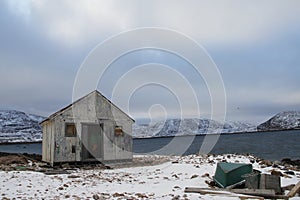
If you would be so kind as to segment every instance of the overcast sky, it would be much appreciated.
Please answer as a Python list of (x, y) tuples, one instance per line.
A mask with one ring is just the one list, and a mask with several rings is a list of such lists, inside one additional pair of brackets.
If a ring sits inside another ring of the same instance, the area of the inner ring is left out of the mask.
[[(276, 113), (287, 110), (300, 110), (300, 1), (296, 0), (242, 1), (149, 1), (127, 1), (45, 0), (41, 1), (27, 0), (2, 0), (0, 4), (0, 109), (15, 109), (46, 116), (71, 103), (74, 81), (80, 66), (90, 51), (97, 45), (113, 35), (136, 28), (149, 27), (159, 27), (180, 32), (190, 37), (203, 46), (216, 64), (224, 82), (227, 101), (226, 119), (259, 123), (266, 120)], [(201, 117), (209, 117), (211, 107), (208, 92), (205, 83), (201, 78), (194, 77), (193, 71), (185, 61), (177, 56), (170, 53), (157, 50), (142, 50), (126, 55), (114, 62), (107, 74), (97, 88), (109, 99), (115, 82), (119, 80), (121, 75), (133, 67), (149, 63), (156, 63), (173, 68), (185, 76), (186, 80), (198, 91), (197, 95), (201, 109)], [(130, 101), (130, 115), (137, 119), (151, 117), (159, 118), (167, 112), (167, 117), (176, 117), (180, 116), (178, 101), (172, 91), (158, 85), (151, 85), (140, 88), (132, 95)], [(184, 117), (195, 117), (192, 107)], [(136, 77), (132, 76), (131, 80), (135, 78), (145, 78), (145, 73), (140, 73)], [(180, 87), (179, 83), (173, 83), (172, 87)], [(116, 103), (122, 108), (126, 105)], [(172, 76), (165, 78), (172, 80)]]

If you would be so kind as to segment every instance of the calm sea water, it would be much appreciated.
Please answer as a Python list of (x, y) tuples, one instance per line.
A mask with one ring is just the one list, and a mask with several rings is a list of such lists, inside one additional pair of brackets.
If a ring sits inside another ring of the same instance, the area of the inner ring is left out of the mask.
[[(284, 158), (300, 159), (300, 130), (295, 131), (289, 131), (267, 132), (252, 133), (238, 134), (220, 135), (216, 144), (210, 152), (214, 154), (233, 153), (250, 153), (262, 158), (272, 160), (280, 160)], [(146, 153), (155, 154), (173, 155), (180, 154), (190, 154), (199, 153), (202, 144), (208, 144), (202, 142), (205, 140), (214, 140), (218, 136), (213, 136), (209, 137), (201, 136), (192, 137), (188, 136), (182, 137), (153, 138), (145, 139), (134, 139), (133, 144), (133, 149), (136, 154)], [(41, 154), (41, 143), (36, 143), (32, 144), (20, 144), (0, 145), (0, 152), (25, 153), (34, 153)]]

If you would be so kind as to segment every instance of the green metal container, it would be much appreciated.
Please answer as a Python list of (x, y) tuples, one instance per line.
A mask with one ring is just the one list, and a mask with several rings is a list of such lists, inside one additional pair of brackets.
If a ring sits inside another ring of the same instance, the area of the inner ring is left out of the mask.
[(221, 162), (217, 164), (216, 172), (215, 173), (214, 180), (220, 187), (225, 188), (239, 183), (245, 180), (244, 179), (242, 176), (249, 173), (252, 173), (253, 169), (251, 164), (231, 163), (230, 163)]

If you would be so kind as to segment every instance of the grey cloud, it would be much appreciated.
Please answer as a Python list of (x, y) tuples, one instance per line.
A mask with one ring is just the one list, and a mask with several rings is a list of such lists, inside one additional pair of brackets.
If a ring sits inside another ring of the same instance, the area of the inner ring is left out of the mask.
[[(268, 116), (285, 109), (300, 109), (298, 99), (300, 64), (299, 56), (300, 32), (299, 1), (248, 1), (244, 2), (234, 1), (192, 1), (188, 2), (160, 1), (134, 1), (130, 2), (114, 1), (104, 2), (92, 1), (88, 3), (84, 1), (20, 1), (0, 1), (0, 23), (1, 27), (0, 38), (0, 70), (1, 74), (0, 85), (1, 98), (0, 102), (1, 108), (14, 108), (46, 115), (71, 102), (72, 88), (78, 68), (85, 57), (93, 47), (111, 35), (133, 28), (148, 26), (153, 26), (174, 29), (194, 38), (198, 42), (204, 45), (216, 63), (223, 77), (226, 88), (228, 100), (228, 118), (249, 121), (261, 121)], [(134, 66), (151, 62), (155, 62), (171, 66), (187, 78), (195, 89), (199, 91), (198, 98), (203, 109), (203, 114), (208, 116), (211, 108), (209, 94), (202, 77), (197, 76), (188, 63), (175, 56), (157, 51), (144, 51), (128, 55), (112, 64), (111, 70), (107, 71), (107, 76), (99, 85), (100, 90), (109, 97), (115, 83), (122, 74)], [(177, 105), (173, 102), (169, 102), (171, 97), (164, 91), (150, 89), (134, 95), (131, 104), (132, 111), (138, 116), (148, 116), (148, 107), (155, 103), (159, 103), (167, 105), (169, 112), (175, 115)], [(151, 93), (155, 93), (163, 98), (152, 97)]]

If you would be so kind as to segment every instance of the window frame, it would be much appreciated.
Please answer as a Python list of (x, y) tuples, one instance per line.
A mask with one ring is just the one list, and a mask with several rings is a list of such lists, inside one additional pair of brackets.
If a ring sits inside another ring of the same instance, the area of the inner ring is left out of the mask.
[(123, 136), (124, 134), (123, 127), (121, 126), (115, 126), (114, 133), (115, 131), (115, 136)]
[[(65, 123), (65, 135), (64, 133), (65, 137), (77, 137), (77, 133), (76, 124), (74, 123)], [(76, 132), (72, 134), (68, 134), (67, 130), (68, 132), (68, 126), (73, 126), (73, 131), (74, 131)]]

